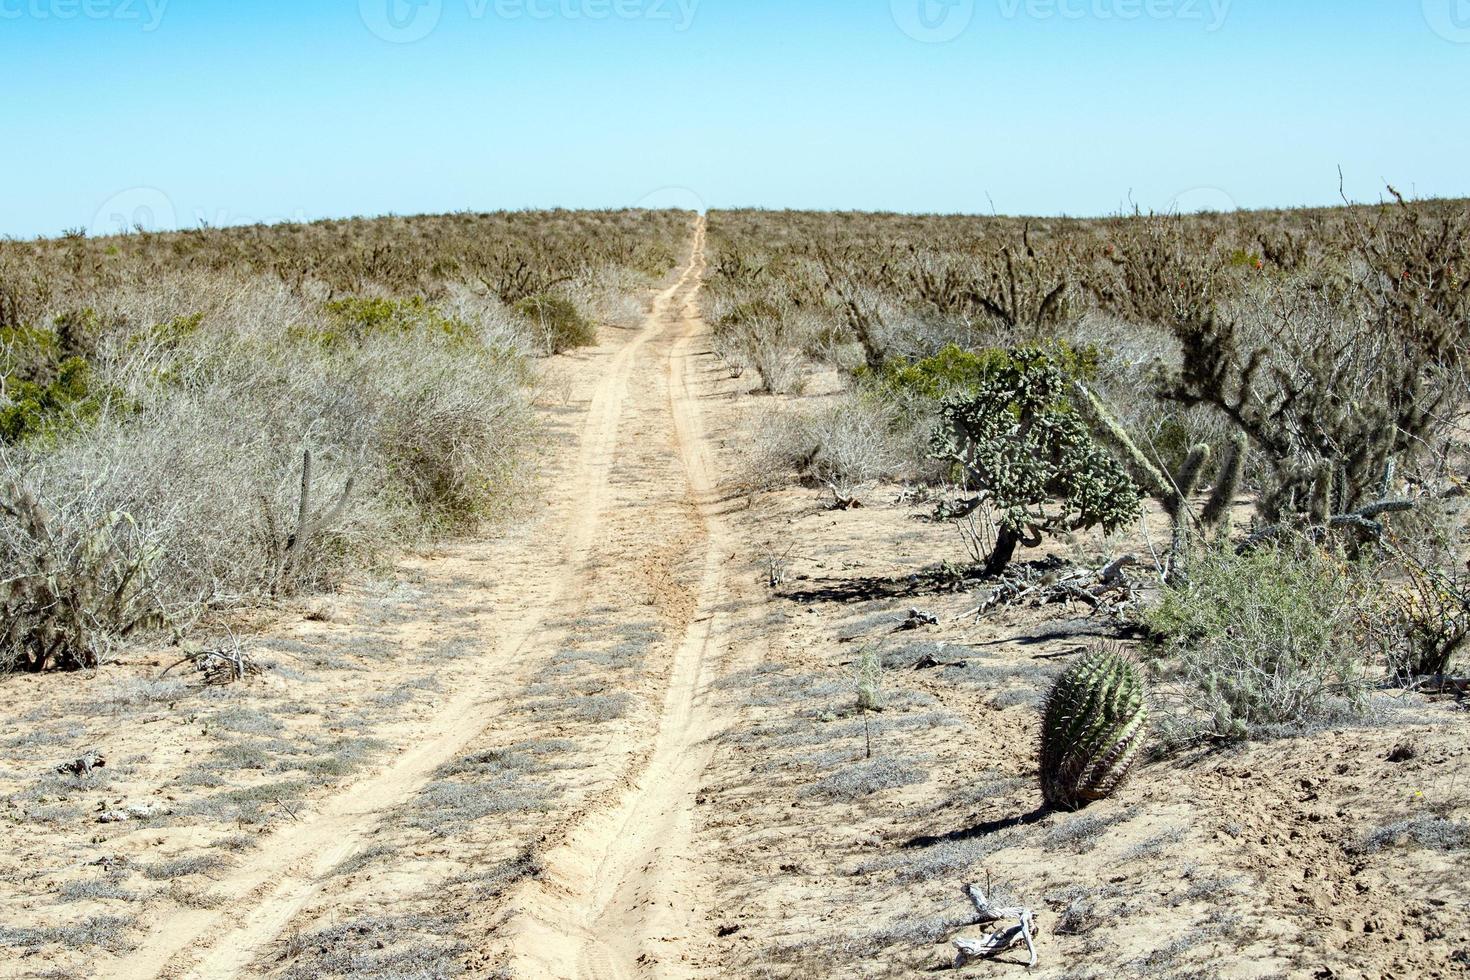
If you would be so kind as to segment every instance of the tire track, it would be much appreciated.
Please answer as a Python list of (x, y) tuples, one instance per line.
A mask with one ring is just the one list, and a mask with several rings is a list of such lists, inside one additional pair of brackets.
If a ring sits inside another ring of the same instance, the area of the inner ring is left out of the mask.
[[(702, 220), (691, 256), (678, 281), (657, 296), (646, 326), (599, 368), (603, 373), (590, 398), (573, 472), (552, 489), (554, 515), (546, 532), (561, 546), (548, 549), (548, 582), (527, 584), (544, 598), (508, 622), (500, 622), (497, 649), (480, 657), (472, 675), (436, 713), (428, 730), (379, 772), (324, 800), (316, 810), (273, 836), (267, 845), (230, 870), (213, 891), (221, 901), (216, 909), (176, 909), (154, 927), (135, 950), (95, 974), (119, 980), (144, 980), (155, 977), (230, 977), (240, 975), (316, 893), (328, 872), (358, 851), (392, 809), (414, 797), (439, 766), (455, 758), (486, 729), (487, 704), (522, 685), (537, 662), (528, 649), (544, 623), (573, 592), (604, 523), (612, 468), (632, 372), (640, 353), (681, 295), (686, 295), (702, 273)], [(496, 550), (492, 541), (462, 551), (470, 562), (494, 557)]]
[(647, 763), (614, 805), (586, 814), (564, 841), (545, 856), (545, 874), (520, 897), (514, 961), (516, 975), (567, 978), (687, 977), (695, 974), (693, 948), (700, 923), (702, 876), (698, 857), (691, 852), (699, 784), (715, 750), (710, 738), (720, 728), (707, 692), (720, 671), (717, 641), (728, 629), (724, 608), (728, 589), (722, 559), (731, 552), (726, 532), (711, 514), (717, 487), (695, 390), (693, 345), (704, 329), (697, 307), (699, 280), (704, 271), (704, 221), (701, 217), (691, 271), (696, 277), (684, 296), (680, 314), (668, 327), (673, 336), (666, 363), (670, 390), (669, 407), (690, 498), (706, 532), (698, 583), (696, 612), (677, 649)]

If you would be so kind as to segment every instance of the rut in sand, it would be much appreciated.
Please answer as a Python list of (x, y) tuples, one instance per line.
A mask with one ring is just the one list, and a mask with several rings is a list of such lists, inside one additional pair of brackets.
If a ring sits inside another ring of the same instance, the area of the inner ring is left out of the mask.
[[(711, 644), (722, 587), (722, 540), (716, 523), (705, 519), (715, 487), (694, 387), (693, 345), (701, 330), (696, 302), (704, 265), (704, 218), (695, 227), (690, 259), (675, 283), (657, 296), (645, 324), (607, 355), (578, 366), (595, 372), (574, 453), (553, 486), (542, 528), (518, 547), (538, 553), (540, 573), (513, 586), (536, 597), (510, 616), (495, 617), (484, 650), (411, 746), (380, 770), (325, 801), (224, 873), (213, 888), (217, 906), (176, 911), (157, 921), (137, 948), (98, 975), (133, 980), (163, 976), (229, 977), (249, 974), (265, 952), (310, 905), (320, 917), (323, 887), (333, 869), (362, 850), (394, 810), (419, 794), (436, 770), (496, 725), (496, 704), (515, 697), (552, 651), (542, 626), (575, 610), (601, 577), (632, 573), (593, 555), (613, 529), (647, 519), (651, 508), (673, 508), (694, 527), (680, 564), (698, 569), (696, 582), (678, 585), (689, 608), (673, 650), (649, 743), (627, 753), (627, 770), (613, 780), (619, 791), (598, 796), (564, 822), (564, 835), (548, 842), (543, 879), (512, 898), (517, 975), (546, 977), (676, 975), (696, 906), (698, 873), (687, 851), (699, 774), (709, 757), (704, 738), (712, 729), (700, 695), (712, 678)], [(676, 451), (684, 479), (646, 486), (637, 513), (612, 488), (614, 470), (645, 453)], [(461, 546), (441, 561), (463, 563), (467, 573), (483, 576), (505, 566), (503, 541)]]
[(699, 782), (714, 750), (710, 738), (721, 726), (708, 687), (725, 669), (729, 584), (723, 566), (734, 549), (715, 512), (716, 485), (696, 391), (695, 344), (704, 331), (696, 300), (704, 266), (704, 231), (701, 219), (691, 268), (666, 311), (654, 313), (655, 346), (664, 351), (654, 368), (666, 374), (668, 391), (667, 406), (685, 477), (685, 491), (704, 532), (693, 617), (676, 648), (650, 754), (620, 795), (589, 811), (545, 857), (545, 873), (520, 895), (513, 963), (517, 976), (616, 978), (642, 976), (681, 977), (693, 974), (702, 910), (700, 856), (691, 849)]

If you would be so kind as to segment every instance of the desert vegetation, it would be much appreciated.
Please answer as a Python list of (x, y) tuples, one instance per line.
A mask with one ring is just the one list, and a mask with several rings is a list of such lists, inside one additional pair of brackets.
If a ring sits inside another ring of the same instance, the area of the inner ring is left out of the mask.
[(120, 643), (143, 636), (184, 635), (200, 618), (263, 601), (331, 589), (353, 570), (375, 566), (410, 546), (474, 529), (526, 497), (533, 472), (530, 358), (595, 343), (598, 325), (627, 326), (642, 315), (642, 292), (673, 268), (688, 218), (672, 212), (520, 212), (134, 234), (94, 240), (79, 232), (54, 240), (0, 242), (0, 552), (8, 572), (0, 612), (0, 670), (95, 667)]
[[(1462, 202), (1408, 201), (1391, 188), (1383, 204), (1311, 211), (1186, 215), (1136, 213), (1098, 221), (721, 211), (711, 217), (712, 258), (706, 306), (719, 354), (736, 374), (753, 371), (768, 394), (793, 395), (816, 388), (822, 397), (772, 403), (751, 468), (768, 481), (774, 467), (832, 491), (838, 506), (850, 506), (860, 486), (886, 477), (936, 498), (933, 519), (955, 522), (982, 578), (1027, 578), (1034, 570), (1012, 562), (1050, 537), (1073, 541), (1093, 527), (1115, 539), (1123, 528), (1165, 527), (1135, 555), (1156, 591), (1118, 614), (1155, 638), (1154, 672), (1185, 683), (1185, 697), (1218, 736), (1254, 725), (1306, 724), (1326, 711), (1369, 711), (1368, 687), (1385, 679), (1409, 685), (1442, 683), (1459, 642), (1453, 604), (1465, 557), (1447, 540), (1458, 539), (1470, 293), (1470, 212)], [(1254, 690), (1261, 676), (1299, 691)], [(1098, 565), (1124, 556), (1117, 546)]]
[[(747, 393), (736, 458), (752, 497), (791, 526), (757, 551), (772, 596), (832, 620), (796, 617), (777, 629), (790, 643), (740, 683), (750, 723), (731, 737), (722, 800), (738, 805), (758, 787), (773, 798), (747, 821), (817, 836), (820, 853), (777, 847), (764, 864), (738, 847), (767, 845), (753, 832), (726, 856), (773, 883), (750, 896), (782, 939), (751, 951), (751, 964), (771, 976), (798, 976), (846, 962), (861, 976), (915, 975), (936, 965), (935, 945), (954, 939), (964, 970), (980, 958), (1047, 969), (1046, 976), (1201, 976), (1254, 964), (1269, 975), (1298, 976), (1327, 961), (1371, 977), (1395, 969), (1330, 920), (1351, 880), (1379, 901), (1416, 904), (1424, 888), (1438, 895), (1462, 865), (1467, 800), (1447, 770), (1413, 788), (1399, 781), (1445, 738), (1463, 738), (1466, 517), (1463, 502), (1466, 337), (1470, 335), (1470, 208), (1462, 201), (1409, 201), (1390, 188), (1379, 205), (1232, 214), (1128, 214), (1097, 220), (739, 211), (711, 213), (706, 318), (731, 387)], [(1334, 884), (1312, 897), (1251, 864), (1310, 854)], [(848, 910), (853, 926), (817, 936), (776, 924), (799, 902)], [(1272, 947), (1269, 921), (1283, 894), (1301, 912), (1302, 957)], [(845, 708), (843, 674), (878, 657), (885, 709), (873, 715), (866, 682)], [(1454, 942), (1427, 939), (1410, 954), (1425, 972), (1457, 970)], [(1418, 868), (1418, 883), (1382, 881), (1377, 846)], [(1264, 773), (1279, 769), (1313, 788), (1301, 795)], [(1371, 772), (1364, 793), (1341, 782), (1355, 766)], [(849, 787), (821, 808), (806, 802), (827, 786)], [(780, 498), (803, 486), (811, 516)]]
[(0, 862), (0, 955), (43, 975), (458, 976), (914, 976), (942, 970), (1061, 978), (1456, 974), (1470, 933), (1461, 911), (1470, 797), (1461, 782), (1470, 602), (1464, 503), (1468, 206), (1388, 196), (1382, 204), (1307, 211), (1064, 219), (740, 211), (466, 215), (0, 243), (3, 643), (0, 806), (15, 845)]

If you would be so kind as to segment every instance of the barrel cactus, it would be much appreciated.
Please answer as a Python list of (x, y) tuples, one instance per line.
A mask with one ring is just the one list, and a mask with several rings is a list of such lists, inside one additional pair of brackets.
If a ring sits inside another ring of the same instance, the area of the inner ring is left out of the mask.
[(1148, 714), (1145, 684), (1138, 665), (1116, 649), (1094, 648), (1058, 676), (1045, 703), (1043, 713), (1040, 754), (1040, 780), (1044, 800), (1049, 807), (1074, 810), (1111, 795), (1124, 781), (1143, 747)]

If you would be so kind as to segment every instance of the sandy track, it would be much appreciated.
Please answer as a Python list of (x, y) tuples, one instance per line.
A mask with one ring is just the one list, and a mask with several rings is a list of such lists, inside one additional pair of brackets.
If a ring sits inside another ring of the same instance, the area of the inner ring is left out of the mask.
[(704, 266), (704, 224), (700, 222), (690, 276), (679, 293), (677, 308), (655, 318), (660, 340), (669, 340), (666, 361), (670, 413), (690, 501), (704, 532), (694, 615), (676, 648), (650, 751), (619, 796), (589, 811), (545, 857), (545, 873), (519, 898), (514, 959), (516, 975), (569, 978), (684, 977), (694, 974), (704, 878), (692, 846), (699, 785), (714, 748), (709, 739), (719, 728), (708, 695), (710, 682), (721, 672), (720, 640), (726, 629), (724, 560), (730, 553), (727, 534), (713, 514), (716, 485), (696, 391), (693, 345), (702, 332), (696, 299)]
[[(487, 705), (519, 688), (538, 660), (534, 646), (543, 623), (557, 613), (564, 601), (575, 601), (579, 581), (601, 531), (609, 496), (609, 485), (631, 376), (646, 343), (666, 333), (670, 323), (694, 324), (679, 311), (691, 302), (703, 270), (703, 223), (701, 219), (690, 261), (675, 284), (658, 295), (647, 325), (608, 359), (594, 362), (601, 374), (592, 392), (581, 430), (576, 462), (568, 477), (557, 481), (551, 492), (566, 499), (551, 500), (552, 519), (537, 548), (546, 548), (546, 581), (526, 585), (540, 600), (497, 622), (495, 648), (478, 658), (478, 667), (444, 704), (411, 747), (378, 772), (323, 802), (313, 814), (306, 814), (218, 881), (213, 893), (223, 901), (216, 909), (177, 911), (158, 923), (131, 954), (96, 974), (130, 980), (163, 976), (226, 977), (243, 974), (266, 945), (276, 938), (319, 889), (328, 872), (358, 851), (394, 808), (415, 796), (439, 766), (454, 758), (486, 729)], [(688, 701), (680, 692), (693, 686), (700, 672), (679, 671), (670, 689), (669, 704), (678, 707)], [(472, 567), (494, 555), (493, 542), (460, 549), (457, 559)], [(702, 452), (687, 448), (685, 457), (707, 487)], [(680, 424), (680, 430), (697, 439), (697, 418)], [(687, 385), (676, 404), (688, 405)], [(669, 726), (660, 724), (660, 745)]]

